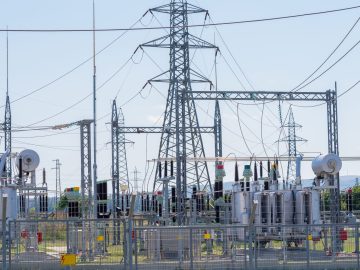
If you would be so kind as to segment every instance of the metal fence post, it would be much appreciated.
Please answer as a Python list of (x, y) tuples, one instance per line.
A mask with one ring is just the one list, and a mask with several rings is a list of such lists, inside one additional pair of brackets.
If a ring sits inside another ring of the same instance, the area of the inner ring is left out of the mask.
[(251, 226), (248, 227), (249, 240), (248, 245), (249, 243), (249, 269), (253, 269), (255, 264), (254, 265), (253, 250), (252, 246), (253, 244), (253, 237), (252, 233)]
[(128, 258), (129, 266), (130, 270), (134, 269), (133, 268), (132, 255), (133, 257), (133, 251), (132, 234), (132, 221), (130, 217), (129, 220), (129, 226), (128, 224), (129, 229), (128, 233), (129, 239), (128, 243), (129, 249), (128, 247), (129, 260)]
[(7, 207), (7, 196), (3, 195), (2, 200), (2, 268), (3, 270), (7, 270), (7, 258), (6, 251), (7, 253), (6, 235), (6, 221), (7, 211), (6, 213)]
[(355, 233), (355, 250), (357, 257), (357, 268), (358, 270), (360, 269), (360, 265), (359, 248), (359, 226), (360, 225), (356, 224)]
[(9, 251), (8, 249), (9, 253), (9, 269), (11, 269), (11, 230), (12, 232), (11, 227), (11, 221), (9, 221), (8, 234), (8, 245)]
[(310, 267), (310, 253), (309, 238), (309, 225), (306, 225), (306, 257), (307, 269), (311, 268)]
[(126, 221), (124, 218), (123, 224), (124, 228), (123, 232), (124, 230), (123, 243), (123, 251), (124, 265), (124, 269), (127, 269), (127, 265), (128, 255), (127, 247), (128, 243), (127, 245), (128, 240), (127, 233), (128, 235), (127, 230), (128, 232)]
[[(134, 246), (135, 252), (135, 269), (138, 270), (138, 248), (137, 235), (137, 231), (134, 226), (134, 240), (135, 248)], [(140, 228), (139, 232), (140, 234), (140, 230), (141, 230)], [(141, 242), (141, 239), (140, 240)]]
[(69, 222), (67, 219), (66, 224), (66, 240), (67, 254), (69, 254), (70, 250), (70, 237), (69, 226)]
[(248, 268), (248, 262), (247, 258), (249, 251), (248, 253), (247, 243), (246, 245), (247, 239), (247, 237), (246, 236), (248, 232), (247, 231), (246, 227), (241, 228), (244, 230), (244, 260), (245, 270)]
[(190, 255), (189, 253), (190, 257), (190, 270), (191, 270), (195, 269), (193, 267), (193, 230), (191, 226), (190, 228), (190, 245), (189, 249)]

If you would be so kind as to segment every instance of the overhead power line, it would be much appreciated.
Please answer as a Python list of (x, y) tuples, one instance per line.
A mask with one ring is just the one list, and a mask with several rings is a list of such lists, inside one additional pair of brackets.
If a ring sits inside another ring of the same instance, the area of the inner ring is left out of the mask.
[[(188, 25), (189, 28), (203, 27), (214, 26), (219, 26), (240, 24), (244, 24), (253, 23), (275, 21), (279, 20), (292, 19), (299, 18), (309, 16), (321, 15), (334, 13), (346, 11), (353, 10), (360, 8), (360, 6), (352, 6), (350, 7), (342, 8), (330, 10), (298, 14), (275, 17), (273, 17), (256, 19), (236, 21), (222, 22), (217, 23), (199, 24)], [(161, 26), (159, 27), (145, 27), (123, 28), (112, 28), (90, 29), (0, 29), (0, 32), (34, 32), (43, 33), (56, 32), (54, 33), (61, 32), (103, 32), (126, 31), (135, 31), (150, 30), (169, 29), (172, 27), (168, 26)]]
[(301, 86), (305, 83), (318, 71), (322, 68), (325, 64), (335, 53), (344, 42), (353, 30), (358, 23), (360, 19), (360, 17), (358, 17), (358, 18), (347, 33), (346, 34), (341, 41), (335, 48), (331, 53), (316, 69), (300, 83), (295, 87), (291, 90), (291, 92), (300, 90), (306, 86)]

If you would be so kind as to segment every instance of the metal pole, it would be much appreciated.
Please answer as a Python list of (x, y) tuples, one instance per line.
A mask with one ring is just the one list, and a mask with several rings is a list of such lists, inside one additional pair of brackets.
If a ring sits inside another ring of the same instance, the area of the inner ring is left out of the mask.
[(69, 222), (67, 219), (66, 224), (66, 242), (67, 250), (67, 254), (69, 254), (70, 250), (70, 237), (69, 226)]
[(358, 270), (360, 269), (360, 265), (359, 248), (359, 224), (354, 225), (356, 226), (355, 233), (355, 250), (357, 257), (357, 268)]
[(12, 261), (11, 256), (11, 233), (9, 232), (13, 231), (11, 229), (11, 221), (9, 221), (8, 238), (9, 247), (8, 245), (9, 251), (9, 269), (11, 269), (11, 259)]
[(94, 153), (93, 162), (93, 195), (94, 193), (93, 199), (94, 203), (93, 214), (94, 218), (97, 218), (97, 186), (96, 188), (97, 180), (97, 146), (96, 133), (97, 129), (96, 108), (96, 53), (95, 32), (96, 34), (95, 27), (95, 0), (93, 0), (93, 119), (94, 123), (93, 136), (93, 149)]
[(190, 228), (190, 250), (189, 248), (190, 255), (189, 253), (190, 257), (190, 270), (193, 270), (194, 269), (193, 264), (193, 230), (194, 229)]
[(7, 254), (6, 233), (6, 220), (7, 212), (6, 214), (7, 208), (7, 195), (4, 195), (3, 193), (2, 202), (2, 268), (3, 270), (7, 270)]
[(306, 229), (306, 260), (307, 258), (306, 263), (307, 269), (311, 268), (310, 267), (310, 251), (309, 247), (310, 249), (309, 244), (309, 227), (307, 224)]
[(128, 234), (129, 238), (128, 245), (128, 251), (129, 261), (128, 259), (129, 265), (129, 269), (131, 270), (133, 269), (132, 256), (132, 221), (130, 217), (129, 219), (129, 223), (128, 230), (129, 228)]

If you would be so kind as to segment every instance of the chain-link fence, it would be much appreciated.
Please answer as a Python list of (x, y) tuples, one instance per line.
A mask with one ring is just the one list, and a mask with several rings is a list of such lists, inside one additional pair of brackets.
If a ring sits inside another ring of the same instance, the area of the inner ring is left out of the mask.
[(76, 260), (76, 269), (175, 269), (300, 269), (360, 269), (359, 258), (359, 224), (353, 224), (329, 225), (331, 224), (309, 225), (244, 226), (233, 225), (203, 225), (178, 227), (174, 226), (134, 226), (125, 219), (112, 220), (107, 218), (98, 220), (64, 220), (12, 221), (8, 223), (8, 230), (4, 236), (5, 242), (2, 251), (7, 260), (1, 260), (7, 267), (1, 269), (64, 269), (63, 254), (72, 254)]

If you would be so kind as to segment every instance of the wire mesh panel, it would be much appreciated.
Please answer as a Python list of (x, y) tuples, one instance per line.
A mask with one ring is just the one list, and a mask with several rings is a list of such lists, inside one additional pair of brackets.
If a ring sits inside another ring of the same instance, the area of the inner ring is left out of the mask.
[[(58, 220), (36, 221), (14, 221), (9, 223), (10, 228), (11, 246), (11, 266), (16, 268), (27, 267), (31, 267), (34, 269), (51, 269), (52, 266), (61, 266), (63, 255), (68, 254), (75, 255), (77, 266), (96, 265), (118, 266), (124, 264), (124, 242), (113, 243), (113, 220), (103, 219), (100, 220)], [(123, 222), (118, 222), (117, 229), (124, 234), (124, 229)]]

